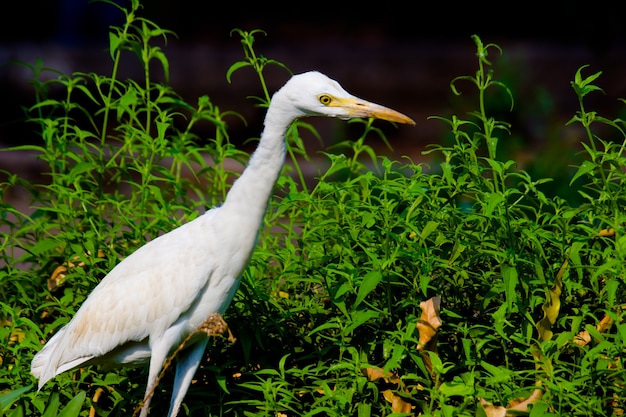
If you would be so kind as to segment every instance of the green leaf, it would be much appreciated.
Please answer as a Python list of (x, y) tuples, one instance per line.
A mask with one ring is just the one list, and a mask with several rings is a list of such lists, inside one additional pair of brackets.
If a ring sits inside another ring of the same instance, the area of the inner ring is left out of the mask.
[(382, 279), (382, 273), (379, 271), (369, 271), (363, 279), (359, 287), (356, 299), (353, 308), (356, 308), (376, 287)]
[(390, 370), (397, 369), (401, 368), (402, 359), (406, 354), (406, 346), (399, 344), (394, 344), (392, 348), (390, 357), (385, 364), (385, 370)]
[(493, 212), (498, 205), (504, 201), (504, 196), (499, 193), (486, 193), (487, 199), (486, 204), (483, 204), (483, 211), (486, 216), (491, 216)]
[(351, 321), (348, 325), (343, 332), (344, 335), (348, 335), (352, 333), (356, 328), (362, 325), (370, 320), (379, 316), (379, 313), (373, 310), (364, 310), (362, 311), (356, 311), (351, 314)]
[(58, 411), (60, 404), (59, 396), (58, 392), (53, 392), (50, 397), (47, 404), (44, 412), (41, 417), (58, 417)]
[[(7, 417), (24, 417), (24, 410), (22, 405), (19, 405), (8, 414), (7, 413)], [(0, 411), (2, 411), (1, 408)]]
[(231, 83), (231, 77), (234, 72), (239, 69), (244, 67), (251, 66), (252, 66), (252, 64), (246, 61), (238, 61), (229, 67), (229, 68), (226, 74), (226, 78), (228, 83)]
[(216, 374), (215, 376), (216, 382), (217, 380), (218, 385), (226, 394), (230, 394), (229, 389), (228, 391), (228, 386), (226, 377), (224, 375)]
[(601, 71), (593, 74), (583, 79), (582, 76), (582, 70), (590, 65), (584, 65), (577, 70), (574, 81), (573, 80), (572, 85), (578, 96), (582, 98), (587, 94), (593, 91), (603, 91), (600, 87), (592, 84), (602, 73)]
[(308, 333), (307, 336), (311, 336), (315, 334), (316, 333), (326, 330), (334, 329), (338, 329), (339, 328), (339, 324), (337, 322), (333, 321), (329, 321), (315, 328)]
[(573, 242), (568, 253), (568, 257), (571, 262), (572, 266), (576, 269), (578, 277), (582, 282), (585, 271), (582, 265), (582, 261), (580, 255), (580, 251), (586, 243), (578, 241), (579, 242)]
[(33, 384), (27, 386), (9, 391), (8, 393), (0, 395), (0, 410), (6, 409), (18, 398), (25, 393), (29, 391), (33, 388)]
[(490, 375), (485, 381), (490, 384), (506, 383), (512, 379), (514, 373), (510, 370), (506, 368), (493, 365), (481, 360), (480, 364)]
[(86, 397), (86, 391), (80, 391), (68, 404), (58, 415), (58, 417), (77, 417), (81, 410), (83, 404)]
[(536, 402), (535, 402), (530, 405), (530, 412), (529, 417), (556, 417), (558, 414), (551, 413), (550, 410), (551, 408), (549, 404), (541, 400)]
[(40, 255), (49, 251), (58, 246), (58, 241), (53, 238), (46, 238), (40, 240), (34, 245), (27, 249), (34, 255)]
[(447, 397), (458, 396), (466, 396), (471, 395), (475, 392), (473, 386), (466, 384), (459, 376), (455, 376), (451, 382), (445, 382), (440, 385), (439, 390), (440, 393)]
[(91, 162), (81, 162), (74, 166), (68, 175), (71, 179), (85, 172), (87, 172), (95, 168), (93, 163)]
[(492, 315), (494, 328), (499, 335), (506, 339), (509, 337), (504, 330), (504, 324), (510, 324), (506, 319), (506, 313), (508, 309), (507, 303), (503, 303)]
[[(617, 292), (620, 286), (620, 282), (612, 277), (606, 279), (605, 285), (602, 291), (606, 294), (607, 302), (609, 308), (613, 308), (615, 306), (615, 302), (617, 298)], [(621, 264), (620, 262), (616, 262), (617, 266)]]
[(109, 48), (111, 59), (115, 60), (115, 55), (118, 51), (122, 42), (121, 38), (115, 33), (111, 30), (109, 33)]
[(436, 230), (440, 223), (432, 220), (427, 222), (427, 223), (422, 230), (420, 234), (422, 241), (426, 241), (425, 240), (432, 232)]
[(507, 302), (509, 312), (514, 312), (517, 308), (517, 300), (518, 296), (517, 291), (517, 286), (519, 282), (518, 273), (516, 267), (508, 265), (505, 263), (501, 265), (501, 269), (505, 290), (505, 294)]
[(440, 357), (438, 353), (431, 351), (427, 350), (426, 353), (429, 357), (432, 367), (432, 372), (439, 375), (445, 375), (449, 370), (454, 368), (454, 365), (450, 363), (446, 363), (444, 364)]
[(596, 168), (596, 164), (595, 164), (591, 161), (586, 160), (580, 165), (570, 181), (570, 186), (580, 177), (584, 175), (588, 175), (590, 173)]
[(371, 404), (363, 403), (359, 403), (357, 406), (357, 417), (371, 417)]
[(168, 82), (169, 84), (169, 62), (165, 54), (159, 49), (154, 54), (154, 58), (156, 58), (161, 64), (163, 68), (164, 76), (166, 85)]

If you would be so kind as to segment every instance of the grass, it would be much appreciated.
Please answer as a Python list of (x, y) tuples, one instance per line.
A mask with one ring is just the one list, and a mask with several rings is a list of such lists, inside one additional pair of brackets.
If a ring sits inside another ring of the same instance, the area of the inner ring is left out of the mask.
[[(492, 115), (515, 107), (515, 97), (493, 70), (492, 61), (507, 52), (474, 36), (477, 71), (451, 80), (451, 93), (474, 101), (472, 113), (433, 116), (449, 128), (449, 136), (427, 150), (435, 166), (381, 157), (367, 144), (371, 137), (385, 137), (372, 120), (358, 120), (362, 135), (342, 141), (341, 152), (327, 150), (328, 165), (314, 185), (307, 185), (298, 161), (308, 156), (299, 132), (318, 132), (304, 120), (293, 126), (287, 138), (290, 162), (278, 181), (252, 261), (243, 276), (241, 287), (225, 317), (237, 341), (214, 338), (184, 404), (186, 415), (219, 416), (501, 416), (516, 410), (531, 416), (624, 415), (626, 383), (623, 359), (626, 352), (625, 293), (626, 219), (625, 122), (586, 108), (586, 96), (600, 93), (601, 74), (583, 64), (572, 77), (572, 92), (579, 100), (579, 109), (568, 124), (579, 125), (584, 152), (569, 181), (576, 199), (544, 194), (552, 178), (535, 178), (499, 154), (512, 126)], [(244, 164), (249, 155), (230, 144), (227, 120), (235, 115), (223, 111), (206, 96), (187, 104), (168, 84), (169, 61), (161, 45), (172, 33), (141, 17), (139, 1), (123, 11), (127, 22), (110, 33), (111, 74), (82, 73), (64, 74), (44, 67), (40, 61), (30, 66), (37, 103), (27, 111), (28, 122), (37, 130), (41, 143), (14, 147), (6, 151), (32, 150), (46, 166), (47, 182), (33, 183), (5, 171), (2, 196), (19, 187), (29, 193), (32, 209), (27, 214), (3, 202), (0, 220), (8, 232), (0, 239), (0, 408), (5, 416), (114, 416), (132, 414), (144, 393), (145, 370), (122, 370), (106, 373), (89, 368), (63, 373), (37, 393), (29, 368), (34, 353), (71, 317), (91, 290), (117, 262), (150, 239), (196, 217), (202, 210), (220, 203), (238, 173), (228, 169), (230, 159)], [(263, 78), (266, 65), (287, 66), (256, 53), (253, 40), (263, 32), (235, 30), (243, 46), (243, 58), (227, 72), (244, 71), (258, 78), (264, 94), (256, 102), (265, 108), (271, 99)], [(119, 80), (116, 73), (122, 59), (136, 59), (144, 68), (143, 80)], [(164, 377), (151, 404), (154, 411), (168, 406), (172, 375)], [(212, 137), (198, 137), (198, 125), (211, 126)], [(50, 70), (57, 76), (41, 81)]]

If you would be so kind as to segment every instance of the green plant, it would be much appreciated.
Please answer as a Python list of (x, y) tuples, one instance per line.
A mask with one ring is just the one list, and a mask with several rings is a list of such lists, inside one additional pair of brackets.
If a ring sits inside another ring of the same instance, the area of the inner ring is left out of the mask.
[[(572, 206), (569, 199), (547, 197), (542, 190), (551, 178), (534, 178), (511, 160), (500, 160), (512, 126), (498, 117), (502, 109), (513, 107), (513, 92), (494, 74), (491, 53), (504, 51), (475, 37), (477, 73), (454, 78), (451, 93), (475, 99), (471, 113), (431, 118), (449, 126), (451, 141), (433, 145), (426, 153), (438, 163), (432, 167), (406, 159), (397, 161), (376, 155), (368, 140), (385, 137), (372, 120), (353, 121), (363, 130), (357, 138), (341, 139), (321, 155), (328, 161), (313, 186), (298, 161), (308, 157), (300, 131), (317, 133), (313, 121), (300, 121), (291, 128), (287, 139), (289, 162), (278, 181), (253, 258), (226, 318), (238, 342), (232, 346), (216, 338), (185, 400), (187, 415), (282, 416), (438, 416), (503, 415), (519, 397), (526, 414), (563, 416), (620, 415), (624, 410), (626, 331), (624, 300), (625, 121), (604, 117), (585, 108), (585, 96), (599, 91), (600, 72), (584, 77), (582, 65), (571, 83), (581, 107), (569, 124), (580, 124), (584, 158), (571, 177), (584, 203)], [(110, 32), (111, 76), (89, 73), (61, 74), (38, 62), (30, 66), (37, 102), (27, 114), (42, 143), (13, 147), (9, 152), (33, 151), (46, 166), (48, 181), (34, 184), (5, 171), (0, 190), (2, 195), (20, 187), (30, 194), (32, 210), (22, 212), (3, 201), (0, 222), (9, 232), (0, 239), (0, 410), (9, 416), (34, 415), (88, 416), (91, 408), (100, 416), (130, 414), (141, 400), (145, 378), (140, 369), (102, 373), (86, 369), (60, 375), (37, 394), (29, 368), (34, 351), (71, 317), (91, 289), (120, 259), (151, 238), (197, 216), (199, 211), (220, 203), (238, 173), (228, 169), (228, 159), (243, 163), (249, 156), (229, 143), (227, 119), (237, 114), (222, 111), (205, 95), (194, 105), (185, 102), (168, 84), (169, 65), (163, 43), (174, 34), (139, 16), (140, 1), (134, 0), (128, 10), (110, 2), (125, 15), (125, 25)], [(255, 53), (254, 38), (265, 32), (234, 30), (242, 42), (244, 59), (233, 64), (225, 76), (229, 83), (234, 71), (247, 71), (259, 80), (263, 94), (255, 102), (265, 108), (271, 99), (263, 74), (267, 65), (287, 66)], [(134, 59), (144, 68), (142, 80), (118, 80), (117, 70), (124, 59)], [(169, 392), (171, 383), (167, 373), (158, 388)], [(153, 409), (165, 407), (166, 398), (154, 397)], [(423, 331), (430, 325), (434, 331), (426, 340)], [(50, 71), (57, 77), (40, 81)]]
[[(47, 70), (40, 61), (28, 66), (33, 72), (37, 102), (29, 111), (29, 121), (39, 129), (42, 144), (15, 146), (11, 151), (32, 151), (48, 167), (46, 174), (50, 181), (42, 184), (25, 184), (9, 174), (5, 187), (21, 186), (31, 193), (32, 213), (20, 213), (8, 206), (5, 212), (13, 215), (2, 256), (2, 291), (5, 308), (3, 318), (30, 337), (19, 348), (32, 352), (38, 349), (39, 340), (46, 339), (68, 320), (96, 283), (121, 259), (149, 239), (197, 216), (199, 212), (222, 201), (230, 183), (239, 173), (227, 169), (224, 164), (227, 160), (242, 161), (246, 155), (230, 145), (225, 120), (233, 113), (222, 111), (203, 95), (195, 106), (186, 103), (168, 85), (169, 62), (158, 42), (172, 34), (138, 15), (139, 1), (134, 1), (128, 10), (109, 2), (125, 14), (126, 24), (110, 33), (110, 55), (113, 61), (112, 74), (108, 76), (92, 73), (63, 74), (51, 71), (58, 76), (47, 81), (39, 81)], [(144, 70), (144, 79), (121, 81), (117, 75), (121, 60), (136, 58)], [(53, 409), (43, 403), (44, 395), (30, 392), (16, 409), (27, 414)], [(25, 362), (15, 369), (21, 378), (10, 379), (12, 387), (21, 379), (29, 384), (27, 354), (16, 357), (4, 356), (7, 365), (17, 358)], [(88, 378), (91, 385), (104, 387), (126, 381), (110, 374), (103, 380), (78, 372), (81, 378)], [(117, 414), (134, 403), (113, 392), (114, 406), (108, 412)], [(201, 139), (195, 132), (198, 125), (210, 126), (214, 137)], [(61, 386), (70, 380), (71, 375), (56, 379)], [(15, 257), (17, 247), (24, 253)], [(166, 83), (153, 81), (162, 77)]]

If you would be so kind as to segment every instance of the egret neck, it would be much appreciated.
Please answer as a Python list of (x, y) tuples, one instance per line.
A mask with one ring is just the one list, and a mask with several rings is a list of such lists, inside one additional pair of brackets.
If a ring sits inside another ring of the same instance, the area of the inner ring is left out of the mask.
[(224, 211), (241, 215), (260, 227), (264, 215), (267, 209), (267, 205), (273, 189), (285, 161), (286, 152), (285, 135), (294, 118), (287, 120), (279, 113), (277, 117), (273, 117), (276, 109), (270, 105), (265, 120), (265, 126), (256, 149), (253, 153), (246, 168), (231, 188), (223, 205)]

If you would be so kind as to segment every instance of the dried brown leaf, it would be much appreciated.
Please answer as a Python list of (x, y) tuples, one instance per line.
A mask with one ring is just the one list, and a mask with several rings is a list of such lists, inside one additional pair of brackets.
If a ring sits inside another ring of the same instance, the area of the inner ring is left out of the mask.
[(506, 408), (501, 406), (495, 406), (491, 403), (487, 401), (482, 398), (479, 398), (479, 402), (483, 410), (486, 417), (502, 417), (506, 416)]
[(436, 337), (438, 329), (443, 324), (439, 316), (441, 300), (441, 296), (436, 296), (420, 303), (420, 307), (422, 311), (420, 319), (416, 324), (420, 336), (417, 348), (418, 351), (427, 350), (436, 351)]
[[(100, 398), (104, 392), (104, 390), (102, 387), (98, 387), (96, 390), (92, 399), (92, 404), (97, 404)], [(97, 412), (96, 408), (92, 405), (89, 412), (89, 417), (95, 417)]]
[(543, 390), (539, 388), (536, 388), (527, 399), (520, 399), (512, 400), (506, 410), (512, 411), (529, 412), (529, 405), (533, 404), (540, 400), (543, 394)]
[(613, 320), (607, 315), (605, 315), (598, 324), (597, 326), (597, 330), (601, 333), (605, 333), (609, 330), (613, 323)]
[[(587, 330), (583, 330), (577, 334), (574, 338), (573, 343), (582, 347), (592, 342), (592, 338)], [(613, 323), (613, 320), (606, 314), (600, 321), (595, 328), (601, 333), (605, 333), (609, 330)]]
[(603, 229), (599, 231), (599, 235), (603, 237), (611, 237), (615, 235), (615, 231), (613, 228), (609, 228), (607, 229)]
[(392, 406), (392, 412), (397, 413), (410, 413), (413, 407), (410, 403), (406, 402), (403, 398), (395, 393), (391, 390), (383, 390), (383, 396)]
[(588, 331), (584, 330), (580, 332), (574, 337), (573, 343), (574, 343), (579, 346), (582, 347), (590, 343), (592, 339)]
[(396, 374), (382, 369), (377, 367), (369, 367), (363, 369), (363, 372), (368, 379), (368, 380), (372, 382), (376, 382), (377, 380), (382, 379), (387, 383), (400, 384), (400, 378)]
[(479, 402), (487, 417), (499, 417), (518, 416), (520, 412), (524, 413), (529, 412), (529, 405), (533, 404), (540, 400), (543, 394), (543, 390), (539, 388), (536, 388), (529, 397), (525, 399), (521, 398), (515, 399), (510, 401), (507, 407), (495, 406), (482, 398), (479, 398)]
[(47, 282), (47, 287), (49, 291), (53, 291), (57, 288), (61, 286), (64, 279), (67, 274), (67, 267), (63, 265), (59, 265), (53, 272)]
[[(63, 286), (66, 277), (70, 269), (77, 267), (83, 267), (86, 265), (84, 261), (80, 261), (80, 257), (78, 255), (74, 256), (68, 261), (61, 265), (57, 266), (51, 275), (47, 282), (47, 287), (49, 291), (53, 291)], [(98, 258), (104, 258), (105, 254), (103, 250), (98, 250), (96, 256)], [(92, 256), (91, 251), (87, 251), (86, 255), (89, 257)]]

